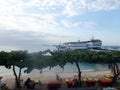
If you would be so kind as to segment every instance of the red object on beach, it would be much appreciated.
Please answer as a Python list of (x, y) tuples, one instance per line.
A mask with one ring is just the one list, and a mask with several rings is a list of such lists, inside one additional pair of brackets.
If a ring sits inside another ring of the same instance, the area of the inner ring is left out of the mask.
[(67, 83), (67, 87), (69, 88), (73, 87), (72, 82), (70, 79), (69, 81), (65, 82)]
[(87, 80), (86, 82), (88, 87), (89, 86), (90, 88), (90, 86), (94, 86), (95, 85), (95, 81), (93, 80)]
[(100, 79), (102, 80), (99, 80), (100, 85), (103, 86), (108, 86), (112, 85), (112, 80), (108, 79), (109, 80), (105, 79)]
[(48, 90), (59, 90), (57, 89), (61, 87), (61, 82), (55, 81), (51, 82), (50, 81), (47, 85)]

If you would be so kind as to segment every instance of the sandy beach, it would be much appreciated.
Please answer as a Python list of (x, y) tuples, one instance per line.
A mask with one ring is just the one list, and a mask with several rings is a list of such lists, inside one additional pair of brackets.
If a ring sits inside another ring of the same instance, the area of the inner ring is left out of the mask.
[[(69, 78), (74, 78), (74, 75), (78, 75), (78, 73), (76, 72), (58, 72), (60, 73), (54, 72), (55, 73), (51, 72), (47, 72), (43, 73), (40, 73), (42, 74), (38, 73), (24, 74), (21, 76), (21, 80), (22, 78), (24, 83), (29, 76), (32, 80), (39, 80), (43, 83), (47, 83), (51, 81), (55, 81), (56, 79), (56, 74), (58, 74), (60, 78), (64, 80), (64, 79)], [(108, 70), (98, 70), (96, 71), (82, 71), (82, 77), (98, 77), (99, 78), (109, 74), (110, 74), (112, 73)], [(15, 78), (14, 75), (7, 75), (9, 76), (5, 75), (7, 76), (3, 76), (2, 82), (6, 83), (9, 88), (13, 88), (14, 86), (14, 82)]]

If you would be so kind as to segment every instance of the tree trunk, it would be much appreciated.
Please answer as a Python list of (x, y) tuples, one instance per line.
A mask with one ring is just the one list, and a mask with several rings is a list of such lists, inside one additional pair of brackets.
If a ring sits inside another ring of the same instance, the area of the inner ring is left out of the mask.
[(81, 86), (81, 72), (78, 62), (76, 62), (76, 64), (78, 71), (78, 78)]
[(19, 73), (18, 82), (19, 86), (18, 84), (19, 88), (21, 85), (21, 80), (20, 82), (21, 78), (21, 72), (22, 68), (20, 66)]
[(17, 75), (15, 70), (15, 66), (13, 64), (13, 71), (15, 78), (16, 81), (17, 79)]
[(20, 88), (20, 80), (21, 68), (19, 70), (19, 76), (17, 76), (17, 74), (15, 70), (15, 66), (13, 64), (13, 71), (15, 78), (15, 84), (17, 88)]
[(21, 66), (19, 70), (19, 75), (18, 79), (20, 80), (21, 72), (21, 68), (22, 70)]
[(115, 63), (113, 64), (114, 68), (114, 75), (113, 80), (113, 84), (116, 85), (118, 84), (117, 81), (119, 74), (119, 68), (117, 64)]

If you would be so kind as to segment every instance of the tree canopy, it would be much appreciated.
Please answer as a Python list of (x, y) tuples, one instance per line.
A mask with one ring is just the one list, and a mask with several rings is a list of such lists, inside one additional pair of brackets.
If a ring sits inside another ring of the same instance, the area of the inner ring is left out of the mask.
[[(14, 74), (16, 78), (16, 80), (20, 80), (21, 69), (25, 67), (28, 69), (24, 71), (27, 73), (30, 73), (32, 70), (36, 68), (37, 69), (42, 70), (44, 68), (49, 67), (51, 68), (58, 65), (62, 68), (64, 68), (64, 65), (67, 63), (73, 63), (71, 64), (75, 63), (78, 69), (79, 75), (81, 74), (80, 68), (78, 63), (81, 62), (98, 63), (113, 63), (120, 62), (120, 51), (98, 51), (82, 50), (65, 51), (50, 52), (52, 51), (49, 50), (41, 51), (33, 53), (28, 53), (27, 51), (23, 51), (19, 50), (21, 51), (13, 51), (9, 52), (1, 51), (0, 54), (0, 65), (4, 66), (9, 69), (12, 66)], [(15, 66), (16, 66), (20, 68), (19, 70), (19, 74), (18, 77), (15, 71)], [(47, 53), (48, 52), (52, 55), (48, 56), (44, 54)]]
[[(41, 51), (33, 53), (27, 53), (27, 51), (13, 51), (9, 52), (1, 51), (0, 54), (0, 65), (3, 65), (7, 67), (8, 68), (10, 68), (11, 65), (14, 65), (18, 67), (27, 67), (29, 72), (34, 68), (39, 69), (45, 68), (49, 66), (49, 67), (53, 67), (57, 65), (61, 66), (62, 68), (67, 63), (83, 62), (96, 63), (107, 63), (120, 62), (120, 51), (96, 51), (82, 50), (66, 51), (51, 52), (50, 50), (45, 50), (47, 51)], [(51, 54), (51, 56), (47, 56), (43, 54), (47, 52), (50, 52)]]

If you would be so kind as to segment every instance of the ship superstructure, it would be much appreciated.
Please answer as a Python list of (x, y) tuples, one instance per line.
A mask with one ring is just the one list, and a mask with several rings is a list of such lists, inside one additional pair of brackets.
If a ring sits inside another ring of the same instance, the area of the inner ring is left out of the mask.
[(84, 41), (70, 42), (66, 42), (60, 45), (58, 45), (56, 46), (58, 50), (76, 50), (89, 49), (101, 49), (102, 43), (102, 41), (98, 39), (92, 39), (88, 41)]

